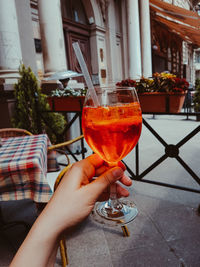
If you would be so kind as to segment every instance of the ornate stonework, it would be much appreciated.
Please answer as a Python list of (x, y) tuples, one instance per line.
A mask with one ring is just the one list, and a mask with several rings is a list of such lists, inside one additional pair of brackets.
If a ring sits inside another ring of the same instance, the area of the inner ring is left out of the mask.
[(101, 11), (104, 23), (106, 20), (106, 14), (109, 3), (109, 0), (98, 0), (98, 1)]

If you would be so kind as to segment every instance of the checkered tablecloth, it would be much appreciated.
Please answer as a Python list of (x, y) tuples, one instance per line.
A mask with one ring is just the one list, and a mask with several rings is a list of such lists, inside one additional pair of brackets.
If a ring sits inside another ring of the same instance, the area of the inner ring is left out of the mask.
[(58, 167), (56, 159), (56, 153), (52, 151), (48, 153), (46, 148), (51, 144), (46, 134), (42, 134), (40, 135), (24, 136), (20, 137), (2, 138), (2, 145), (0, 148), (0, 201), (30, 199), (34, 200), (36, 202), (48, 202), (52, 195), (52, 192), (46, 178), (47, 172), (47, 166), (50, 171), (55, 171)]

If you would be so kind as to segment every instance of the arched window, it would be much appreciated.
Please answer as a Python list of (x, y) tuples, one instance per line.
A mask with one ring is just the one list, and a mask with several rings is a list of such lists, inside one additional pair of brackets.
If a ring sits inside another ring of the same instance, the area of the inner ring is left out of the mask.
[(62, 12), (63, 18), (71, 20), (75, 22), (87, 25), (88, 23), (87, 16), (86, 18), (84, 7), (81, 0), (62, 0)]

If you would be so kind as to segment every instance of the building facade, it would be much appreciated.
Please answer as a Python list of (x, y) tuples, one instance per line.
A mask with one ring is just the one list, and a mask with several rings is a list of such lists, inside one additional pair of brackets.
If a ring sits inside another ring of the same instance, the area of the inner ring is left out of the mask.
[[(184, 38), (184, 33), (176, 32), (171, 24), (176, 18), (171, 18), (170, 7), (179, 6), (192, 13), (193, 1), (187, 1), (133, 0), (32, 0), (28, 1), (24, 0), (0, 0), (0, 88), (3, 93), (8, 92), (18, 77), (18, 68), (21, 62), (30, 67), (39, 78), (44, 89), (51, 85), (44, 79), (59, 71), (70, 70), (81, 71), (72, 46), (72, 42), (78, 42), (80, 46), (94, 84), (107, 85), (113, 84), (125, 78), (138, 79), (143, 76), (151, 77), (153, 72), (170, 71), (181, 77), (186, 77), (188, 81), (194, 82), (195, 79), (193, 61), (194, 56), (193, 51), (198, 46), (198, 41)], [(1, 107), (7, 108), (9, 118), (11, 110), (7, 105), (12, 105), (12, 101), (5, 96), (1, 103)], [(172, 21), (163, 20), (168, 16)], [(78, 78), (79, 82), (84, 82), (83, 78)], [(53, 81), (54, 87), (57, 86), (57, 81)], [(167, 1), (168, 7), (162, 6)], [(0, 126), (5, 127), (5, 120)]]

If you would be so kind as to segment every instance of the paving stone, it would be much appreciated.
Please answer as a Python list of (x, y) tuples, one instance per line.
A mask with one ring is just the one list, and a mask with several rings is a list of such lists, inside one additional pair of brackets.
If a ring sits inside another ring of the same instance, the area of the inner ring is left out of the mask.
[(92, 255), (88, 254), (84, 255), (84, 257), (81, 256), (76, 254), (77, 255), (76, 259), (72, 258), (73, 259), (69, 259), (69, 267), (113, 267), (113, 264), (111, 260), (110, 255), (106, 254), (102, 254)]
[[(193, 207), (197, 207), (200, 203), (200, 194), (198, 193), (189, 192), (181, 190), (163, 187), (164, 186), (153, 185), (148, 183), (140, 182), (133, 181), (133, 186), (129, 189), (131, 193), (131, 197), (135, 200), (138, 194), (140, 198), (141, 199), (146, 196), (147, 198), (150, 197), (157, 199), (157, 200), (173, 202), (174, 204), (175, 205), (180, 204)], [(190, 182), (187, 183), (188, 187), (190, 187)], [(198, 187), (197, 185), (196, 189), (200, 189), (199, 185)]]
[(186, 207), (182, 205), (178, 206), (172, 206), (168, 208), (164, 208), (161, 206), (157, 208), (151, 216), (152, 219), (166, 240), (169, 241), (179, 239), (184, 237), (199, 236), (200, 238), (200, 218), (197, 214), (195, 209), (194, 208)]
[[(83, 226), (78, 229), (76, 229), (72, 232), (66, 236), (67, 252), (69, 260), (69, 266), (92, 266), (90, 267), (96, 266), (100, 267), (104, 265), (105, 260), (111, 264), (110, 254), (109, 251), (103, 230), (101, 228), (98, 228), (88, 222), (88, 228)], [(110, 264), (106, 266), (111, 266)]]
[(168, 242), (171, 248), (177, 256), (182, 263), (182, 267), (183, 266), (200, 267), (200, 234), (195, 235), (195, 233), (194, 233), (190, 236), (174, 240)]
[(141, 211), (138, 216), (137, 216), (135, 220), (127, 225), (130, 235), (129, 237), (125, 237), (122, 235), (122, 231), (120, 227), (119, 226), (118, 231), (116, 235), (116, 230), (115, 228), (113, 232), (105, 230), (105, 234), (109, 249), (110, 249), (111, 253), (115, 253), (117, 254), (122, 252), (126, 250), (133, 250), (137, 248), (142, 248), (150, 246), (154, 246), (155, 244), (160, 242), (164, 242), (163, 238), (157, 230), (151, 220), (149, 220)]
[(111, 255), (113, 266), (114, 267), (151, 267), (180, 267), (180, 265), (179, 261), (176, 257), (169, 249), (167, 245), (162, 243), (159, 243), (155, 244), (155, 243), (149, 246), (145, 246), (138, 248), (128, 250), (124, 250), (123, 253), (112, 253)]

